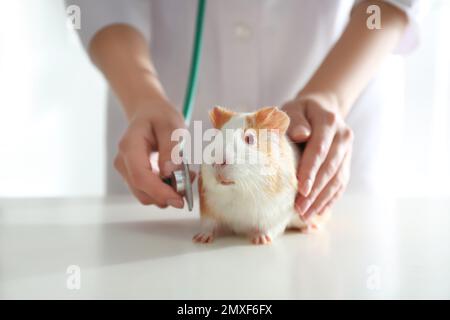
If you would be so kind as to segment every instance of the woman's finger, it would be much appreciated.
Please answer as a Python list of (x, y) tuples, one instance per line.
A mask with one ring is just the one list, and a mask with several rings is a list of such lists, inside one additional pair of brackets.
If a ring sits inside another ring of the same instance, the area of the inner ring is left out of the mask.
[[(130, 185), (128, 177), (127, 172), (123, 159), (119, 154), (114, 161), (114, 165), (116, 169), (120, 174), (124, 180), (126, 182), (129, 189), (132, 193), (139, 201), (141, 204), (145, 205), (156, 204), (153, 198), (145, 193), (134, 188)], [(163, 205), (158, 207), (163, 208)]]
[(145, 193), (141, 191), (129, 186), (129, 188), (132, 193), (138, 200), (141, 204), (146, 205), (152, 205), (152, 204), (156, 205), (160, 208), (165, 208), (168, 206), (166, 205), (161, 205), (157, 203), (154, 199)]
[(300, 215), (302, 215), (306, 212), (317, 197), (327, 184), (336, 174), (343, 161), (346, 154), (351, 147), (352, 139), (352, 133), (350, 129), (345, 128), (345, 129), (339, 131), (335, 136), (327, 157), (318, 172), (312, 189), (308, 197), (306, 197), (299, 195), (296, 200), (296, 208)]
[(334, 205), (340, 198), (343, 194), (345, 190), (345, 188), (343, 185), (329, 201), (325, 206), (319, 209), (317, 214), (319, 215), (323, 215), (326, 211), (330, 210)]
[(336, 194), (346, 187), (349, 179), (349, 170), (351, 154), (351, 149), (345, 156), (344, 160), (339, 168), (337, 173), (328, 183), (319, 195), (311, 206), (303, 216), (303, 219), (309, 219), (312, 215), (316, 214), (322, 210), (331, 200)]
[(145, 164), (150, 161), (145, 161), (144, 155), (140, 154), (140, 152), (136, 150), (127, 154), (125, 158), (125, 164), (127, 168), (129, 180), (132, 187), (141, 191), (152, 197), (159, 206), (172, 205), (178, 208), (183, 208), (183, 200), (171, 187), (167, 185), (160, 179), (158, 175), (151, 171), (150, 166)]
[(316, 214), (319, 210), (320, 209), (327, 204), (338, 191), (342, 186), (336, 176), (327, 184), (327, 185), (322, 191), (308, 210), (303, 214), (302, 218), (305, 220), (309, 219), (312, 216)]
[(304, 110), (300, 109), (297, 104), (291, 108), (289, 106), (285, 106), (284, 110), (288, 112), (290, 119), (290, 124), (287, 133), (289, 137), (293, 142), (297, 143), (301, 143), (306, 141), (310, 137), (311, 133), (311, 127), (305, 115)]
[(130, 137), (120, 144), (120, 153), (123, 158), (130, 186), (135, 189), (142, 191), (150, 197), (154, 199), (156, 204), (163, 207), (163, 206), (170, 205), (181, 209), (184, 205), (183, 199), (169, 186), (164, 183), (157, 174), (153, 173), (151, 168), (149, 156), (151, 151), (150, 146), (144, 135), (136, 132)]
[(299, 188), (299, 192), (306, 197), (308, 196), (315, 182), (317, 172), (327, 156), (336, 131), (336, 116), (334, 113), (326, 111), (317, 112), (318, 111), (311, 111), (314, 115), (311, 116), (312, 132), (310, 139), (307, 143), (303, 154), (301, 158), (298, 172)]
[(173, 163), (172, 154), (176, 147), (180, 147), (180, 141), (172, 141), (172, 134), (177, 130), (184, 130), (184, 122), (181, 117), (175, 117), (176, 120), (169, 126), (167, 124), (159, 126), (159, 124), (155, 122), (155, 137), (158, 148), (158, 165), (160, 170), (163, 177), (168, 177), (173, 171), (178, 170), (182, 167), (180, 164), (176, 165)]

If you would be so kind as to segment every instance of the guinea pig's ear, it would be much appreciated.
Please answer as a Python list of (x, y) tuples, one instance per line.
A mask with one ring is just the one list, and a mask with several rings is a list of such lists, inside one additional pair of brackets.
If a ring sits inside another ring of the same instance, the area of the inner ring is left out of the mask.
[(255, 126), (259, 128), (274, 129), (278, 129), (282, 135), (287, 131), (290, 123), (290, 119), (288, 115), (277, 107), (266, 107), (257, 111), (255, 115)]
[(231, 117), (235, 115), (235, 112), (219, 106), (215, 106), (212, 110), (210, 110), (209, 114), (211, 122), (214, 128), (219, 129), (221, 129), (224, 124), (229, 121)]

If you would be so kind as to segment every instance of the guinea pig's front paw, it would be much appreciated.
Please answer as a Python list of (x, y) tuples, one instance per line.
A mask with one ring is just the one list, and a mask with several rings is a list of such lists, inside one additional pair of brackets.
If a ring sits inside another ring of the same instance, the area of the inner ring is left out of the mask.
[(213, 242), (214, 238), (214, 236), (213, 232), (200, 232), (193, 237), (193, 242), (198, 243), (202, 243), (204, 244)]
[(256, 234), (252, 236), (251, 237), (251, 242), (256, 245), (263, 245), (268, 244), (272, 242), (272, 240), (270, 236), (266, 234)]

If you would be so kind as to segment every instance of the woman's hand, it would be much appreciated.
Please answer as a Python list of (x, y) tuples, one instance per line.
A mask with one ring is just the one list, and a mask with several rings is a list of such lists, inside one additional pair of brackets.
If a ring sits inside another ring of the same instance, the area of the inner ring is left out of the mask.
[[(124, 24), (113, 24), (98, 31), (91, 41), (89, 50), (92, 60), (102, 72), (119, 98), (125, 113), (129, 122), (129, 126), (119, 144), (119, 150), (114, 162), (116, 168), (126, 181), (131, 191), (142, 204), (154, 204), (160, 207), (172, 206), (180, 209), (184, 206), (183, 198), (179, 195), (169, 186), (162, 182), (158, 171), (162, 170), (162, 176), (167, 177), (175, 168), (170, 159), (172, 148), (177, 142), (171, 142), (171, 135), (173, 130), (185, 127), (183, 118), (169, 102), (157, 75), (156, 70), (152, 62), (149, 46), (144, 36), (137, 30), (131, 26)], [(150, 155), (159, 153), (158, 165), (151, 166)]]
[(287, 133), (292, 141), (298, 143), (306, 143), (305, 148), (301, 157), (297, 174), (299, 185), (299, 193), (296, 199), (295, 206), (301, 217), (305, 220), (315, 214), (321, 214), (334, 204), (344, 191), (349, 180), (351, 155), (353, 139), (352, 131), (342, 118), (335, 99), (324, 95), (311, 95), (294, 99), (283, 106), (283, 110), (291, 117), (291, 123)]
[[(125, 180), (131, 191), (140, 202), (145, 205), (154, 204), (162, 208), (166, 207), (169, 205), (178, 208), (183, 208), (184, 204), (183, 198), (179, 195), (169, 186), (163, 183), (158, 173), (160, 168), (163, 177), (167, 177), (176, 168), (170, 159), (172, 149), (176, 142), (171, 142), (171, 134), (176, 129), (185, 127), (183, 118), (176, 109), (167, 102), (163, 100), (156, 100), (154, 101), (148, 101), (143, 104), (129, 108), (134, 110), (130, 117), (129, 126), (119, 144), (119, 150), (114, 162), (115, 167)], [(159, 151), (158, 168), (152, 168), (150, 161), (150, 154)]]
[[(347, 26), (342, 34), (296, 99), (287, 103), (283, 109), (291, 116), (291, 125), (288, 133), (294, 142), (307, 143), (298, 168), (299, 192), (296, 201), (296, 207), (304, 219), (316, 213), (320, 214), (335, 202), (343, 192), (349, 180), (353, 134), (342, 118), (341, 114), (346, 114), (373, 76), (384, 58), (394, 49), (407, 27), (408, 19), (403, 11), (385, 1), (376, 0), (372, 1), (360, 1), (353, 9)], [(367, 7), (375, 3), (381, 10), (383, 18), (383, 27), (380, 31), (367, 28)]]

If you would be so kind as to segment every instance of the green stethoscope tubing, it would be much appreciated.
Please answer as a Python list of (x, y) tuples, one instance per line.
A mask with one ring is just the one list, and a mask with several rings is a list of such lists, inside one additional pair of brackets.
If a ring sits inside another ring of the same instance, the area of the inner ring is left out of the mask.
[(189, 124), (191, 119), (194, 105), (195, 97), (197, 91), (198, 85), (198, 74), (200, 62), (202, 45), (204, 24), (204, 20), (206, 5), (206, 0), (198, 0), (197, 13), (195, 28), (195, 33), (189, 76), (188, 78), (182, 113), (186, 124)]

